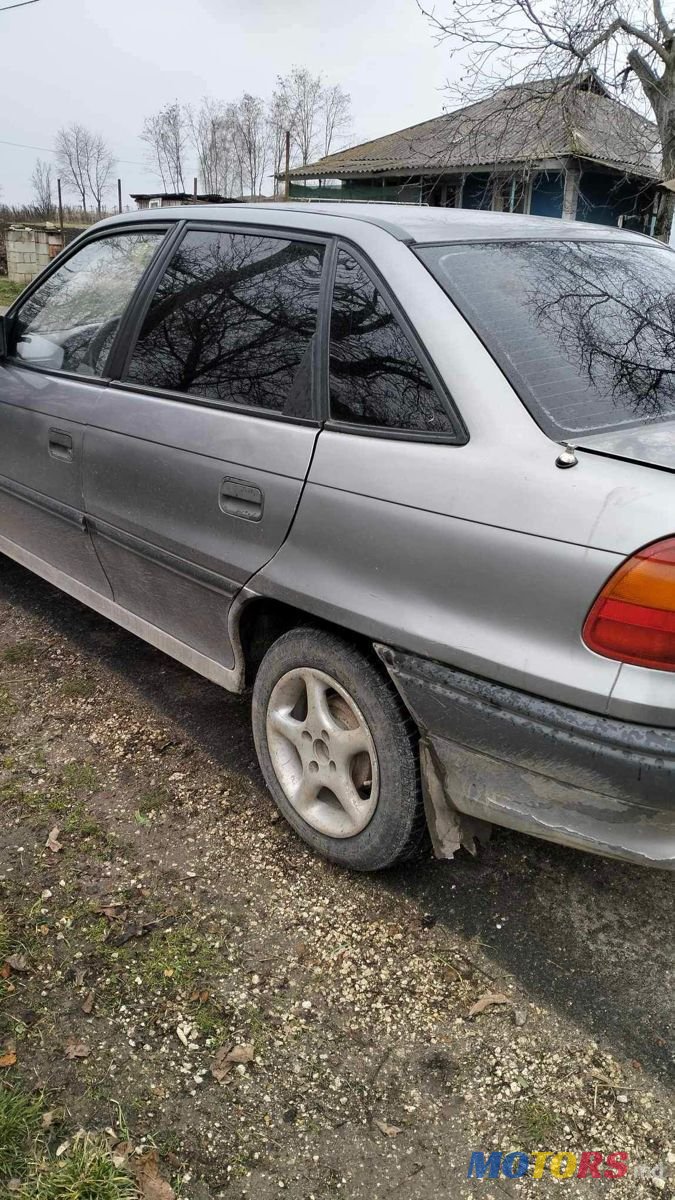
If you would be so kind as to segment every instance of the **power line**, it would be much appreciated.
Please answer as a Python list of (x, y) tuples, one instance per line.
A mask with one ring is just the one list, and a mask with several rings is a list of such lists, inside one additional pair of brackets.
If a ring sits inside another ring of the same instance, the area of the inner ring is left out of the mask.
[(0, 8), (0, 12), (25, 6), (39, 2), (39, 0), (21, 0), (21, 2), (5, 6)]
[[(46, 153), (55, 154), (54, 148), (50, 148), (27, 144), (17, 143), (8, 140), (0, 139), (0, 145), (6, 145), (18, 148), (29, 149), (39, 151)], [(147, 169), (147, 165), (133, 160), (116, 159), (116, 161), (128, 165), (133, 165)], [(39, 2), (37, 0), (24, 0), (24, 2), (29, 3)]]

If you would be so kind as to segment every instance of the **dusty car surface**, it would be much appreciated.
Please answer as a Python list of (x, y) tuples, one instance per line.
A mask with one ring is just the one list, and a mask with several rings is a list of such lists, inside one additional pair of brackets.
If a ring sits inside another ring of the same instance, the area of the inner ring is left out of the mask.
[(0, 551), (227, 689), (253, 688), (253, 734), (263, 774), (280, 811), (310, 845), (333, 861), (367, 871), (415, 854), (429, 827), (437, 853), (450, 856), (494, 823), (585, 849), (672, 869), (675, 858), (675, 253), (643, 236), (587, 224), (411, 205), (292, 204), (165, 209), (103, 221), (72, 245), (19, 298), (3, 321), (0, 372)]

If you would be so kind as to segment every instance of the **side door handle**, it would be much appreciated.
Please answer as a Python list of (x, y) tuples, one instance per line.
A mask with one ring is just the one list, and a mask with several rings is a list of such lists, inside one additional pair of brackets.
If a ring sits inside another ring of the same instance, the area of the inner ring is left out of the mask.
[(219, 506), (225, 514), (245, 520), (258, 522), (262, 519), (264, 508), (264, 495), (261, 489), (243, 480), (232, 478), (226, 478), (221, 482), (219, 496)]
[(73, 440), (70, 434), (57, 429), (50, 428), (48, 438), (48, 450), (51, 457), (66, 461), (73, 461)]

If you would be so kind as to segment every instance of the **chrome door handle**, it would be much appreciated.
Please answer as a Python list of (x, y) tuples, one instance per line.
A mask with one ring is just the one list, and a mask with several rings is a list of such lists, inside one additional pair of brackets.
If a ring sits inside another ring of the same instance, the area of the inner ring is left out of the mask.
[(261, 489), (243, 480), (231, 478), (225, 478), (220, 485), (219, 498), (219, 506), (225, 514), (242, 519), (257, 522), (262, 519), (264, 507), (264, 495)]
[(67, 461), (72, 461), (73, 457), (73, 439), (68, 433), (55, 429), (50, 429), (48, 437), (48, 450), (51, 457)]

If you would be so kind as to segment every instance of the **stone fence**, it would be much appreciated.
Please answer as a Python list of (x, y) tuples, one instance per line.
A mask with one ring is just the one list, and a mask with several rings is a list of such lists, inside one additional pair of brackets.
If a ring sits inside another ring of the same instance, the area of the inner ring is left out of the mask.
[(63, 246), (60, 230), (55, 226), (48, 224), (42, 226), (12, 225), (7, 229), (6, 238), (7, 272), (9, 280), (23, 285), (29, 282), (59, 253)]

